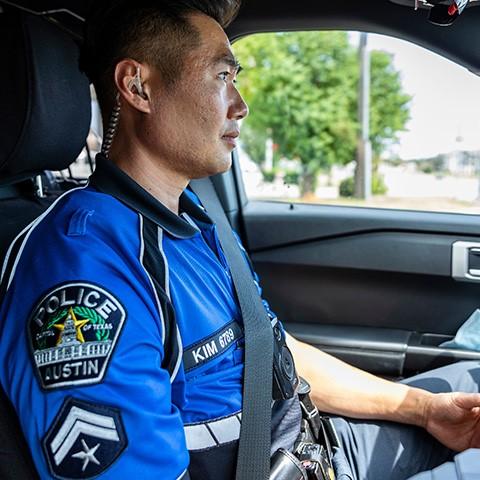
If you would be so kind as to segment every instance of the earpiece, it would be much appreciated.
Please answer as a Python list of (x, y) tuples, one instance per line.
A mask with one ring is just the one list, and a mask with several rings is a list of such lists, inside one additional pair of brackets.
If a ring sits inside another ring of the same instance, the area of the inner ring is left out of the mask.
[(143, 90), (142, 81), (140, 72), (140, 68), (138, 65), (136, 68), (136, 72), (135, 76), (131, 79), (128, 85), (128, 89), (132, 91), (133, 92), (134, 87), (135, 89), (137, 94), (141, 96), (144, 99), (148, 98), (147, 97)]

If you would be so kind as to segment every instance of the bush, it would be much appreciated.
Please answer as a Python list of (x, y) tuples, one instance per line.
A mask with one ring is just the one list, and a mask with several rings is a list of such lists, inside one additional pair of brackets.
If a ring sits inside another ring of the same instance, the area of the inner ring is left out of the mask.
[[(354, 177), (348, 177), (341, 182), (339, 186), (339, 195), (342, 197), (354, 197), (355, 191), (355, 186)], [(385, 184), (383, 176), (376, 174), (374, 174), (372, 178), (372, 195), (383, 195), (387, 193), (387, 188)]]
[(428, 174), (432, 174), (433, 172), (433, 167), (430, 165), (420, 165), (419, 168), (422, 173)]
[(372, 194), (375, 195), (385, 195), (387, 192), (387, 187), (384, 181), (384, 177), (383, 176), (378, 174), (374, 174), (372, 180)]
[(277, 172), (274, 170), (264, 170), (262, 169), (261, 171), (263, 176), (263, 180), (268, 183), (270, 183), (274, 182), (276, 175)]
[(353, 197), (354, 195), (355, 188), (354, 181), (354, 177), (348, 177), (341, 182), (339, 186), (339, 195), (342, 197)]
[(294, 171), (286, 171), (283, 178), (284, 184), (291, 185), (298, 185), (299, 183), (299, 173)]

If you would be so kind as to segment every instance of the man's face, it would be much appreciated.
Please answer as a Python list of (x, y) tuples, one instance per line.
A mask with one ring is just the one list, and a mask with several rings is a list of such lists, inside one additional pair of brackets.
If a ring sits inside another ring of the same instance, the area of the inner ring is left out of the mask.
[(231, 153), (237, 143), (239, 132), (239, 120), (248, 115), (248, 108), (235, 87), (234, 81), (238, 70), (238, 65), (232, 53), (228, 39), (220, 25), (208, 16), (198, 14), (189, 16), (191, 23), (199, 32), (201, 41), (200, 46), (189, 52), (180, 52), (185, 55), (183, 69), (173, 87), (165, 89), (162, 85), (159, 71), (155, 71), (153, 76), (158, 75), (158, 89), (155, 88), (156, 78), (152, 83), (152, 115), (149, 115), (147, 134), (145, 139), (151, 153), (161, 162), (167, 162), (169, 167), (179, 174), (189, 179), (198, 178), (226, 171), (231, 165)]

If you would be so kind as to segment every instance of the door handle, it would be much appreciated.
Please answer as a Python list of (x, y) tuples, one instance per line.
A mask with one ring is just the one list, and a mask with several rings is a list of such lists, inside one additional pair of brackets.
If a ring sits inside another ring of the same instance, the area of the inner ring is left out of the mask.
[(471, 263), (472, 256), (480, 257), (480, 242), (473, 242), (457, 241), (452, 244), (452, 277), (457, 281), (480, 282), (480, 261), (478, 266), (472, 266)]

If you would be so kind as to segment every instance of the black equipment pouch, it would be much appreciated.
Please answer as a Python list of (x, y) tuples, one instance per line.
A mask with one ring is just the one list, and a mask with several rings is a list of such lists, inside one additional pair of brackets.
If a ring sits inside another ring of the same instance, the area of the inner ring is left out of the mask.
[(280, 447), (274, 454), (271, 459), (271, 467), (269, 480), (308, 480), (306, 469), (302, 464), (292, 453)]

